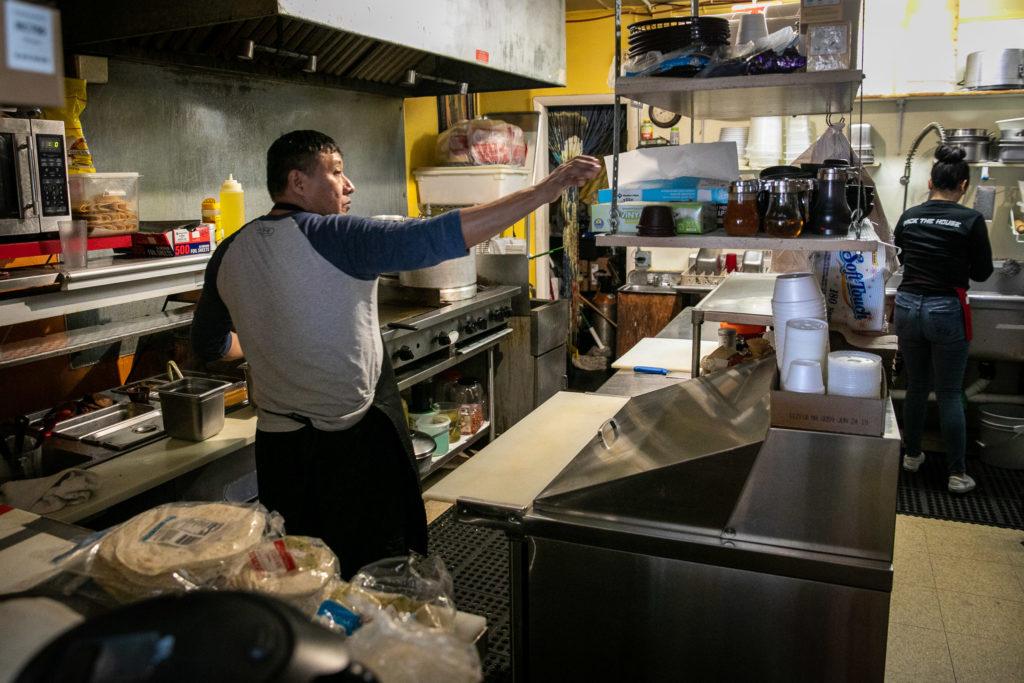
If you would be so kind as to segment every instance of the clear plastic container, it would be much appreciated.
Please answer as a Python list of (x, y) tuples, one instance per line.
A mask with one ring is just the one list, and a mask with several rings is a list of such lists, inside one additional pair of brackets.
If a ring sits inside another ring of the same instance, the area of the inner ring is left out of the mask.
[(89, 237), (97, 237), (119, 235), (139, 231), (139, 183), (140, 175), (136, 172), (98, 172), (94, 173), (69, 175), (69, 188), (71, 200), (71, 210), (73, 219), (87, 220)]

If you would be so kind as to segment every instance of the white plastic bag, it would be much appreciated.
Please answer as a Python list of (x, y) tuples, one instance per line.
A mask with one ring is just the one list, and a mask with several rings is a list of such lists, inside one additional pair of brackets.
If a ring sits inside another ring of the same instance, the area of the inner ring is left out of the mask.
[(382, 683), (476, 683), (482, 680), (482, 669), (478, 653), (473, 645), (460, 640), (453, 634), (398, 621), (386, 613), (381, 613), (371, 622), (361, 628), (345, 642), (351, 657), (370, 669)]
[(519, 127), (500, 120), (479, 118), (467, 121), (460, 121), (440, 135), (437, 142), (437, 159), (443, 165), (501, 165), (524, 166), (526, 157), (527, 149), (523, 132)]
[(825, 296), (826, 306), (830, 324), (844, 326), (852, 330), (870, 332), (881, 332), (884, 326), (886, 269), (885, 264), (885, 246), (879, 244), (871, 251), (849, 251), (819, 252), (812, 255), (811, 260), (812, 266)]

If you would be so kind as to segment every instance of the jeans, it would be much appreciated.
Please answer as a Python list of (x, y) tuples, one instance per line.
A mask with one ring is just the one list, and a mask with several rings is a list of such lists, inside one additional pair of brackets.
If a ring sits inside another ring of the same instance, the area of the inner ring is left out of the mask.
[(942, 436), (945, 444), (948, 471), (951, 476), (965, 473), (966, 425), (962, 396), (964, 376), (967, 362), (968, 342), (965, 335), (963, 313), (957, 297), (929, 296), (898, 292), (895, 301), (894, 324), (907, 375), (907, 391), (903, 409), (904, 427), (904, 444), (908, 455), (920, 455), (928, 395), (932, 384), (937, 398)]

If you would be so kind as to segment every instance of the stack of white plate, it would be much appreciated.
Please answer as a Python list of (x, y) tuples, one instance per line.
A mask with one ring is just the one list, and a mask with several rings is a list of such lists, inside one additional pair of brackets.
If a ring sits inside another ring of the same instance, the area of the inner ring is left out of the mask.
[(828, 378), (827, 385), (829, 394), (865, 398), (879, 398), (881, 389), (882, 365), (880, 356), (858, 351), (839, 351), (828, 354)]
[(826, 310), (824, 298), (817, 282), (813, 275), (805, 272), (781, 274), (776, 279), (772, 302), (773, 322), (777, 365), (782, 371), (786, 350), (787, 325), (790, 320), (805, 318), (826, 321)]
[(785, 135), (785, 159), (787, 163), (791, 163), (807, 149), (815, 140), (812, 123), (807, 115), (787, 117)]
[(874, 164), (875, 158), (872, 140), (872, 128), (871, 124), (851, 124), (850, 135), (851, 144), (854, 154), (855, 152), (863, 164)]
[(749, 128), (745, 126), (739, 126), (735, 127), (723, 127), (720, 132), (719, 139), (720, 142), (734, 142), (736, 145), (738, 158), (740, 166), (744, 166), (747, 152), (747, 145)]
[(747, 148), (747, 155), (751, 168), (763, 168), (780, 164), (783, 152), (783, 122), (782, 117), (752, 117)]

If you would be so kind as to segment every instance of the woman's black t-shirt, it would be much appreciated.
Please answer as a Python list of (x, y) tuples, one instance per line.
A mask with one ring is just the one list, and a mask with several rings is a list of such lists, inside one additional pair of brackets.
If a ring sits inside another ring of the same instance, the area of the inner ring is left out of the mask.
[(956, 296), (956, 289), (968, 289), (969, 280), (984, 281), (993, 273), (992, 255), (986, 223), (979, 212), (951, 201), (930, 200), (904, 212), (895, 228), (895, 245), (901, 249), (899, 259), (904, 267), (904, 275), (898, 290), (921, 295), (944, 296)]

